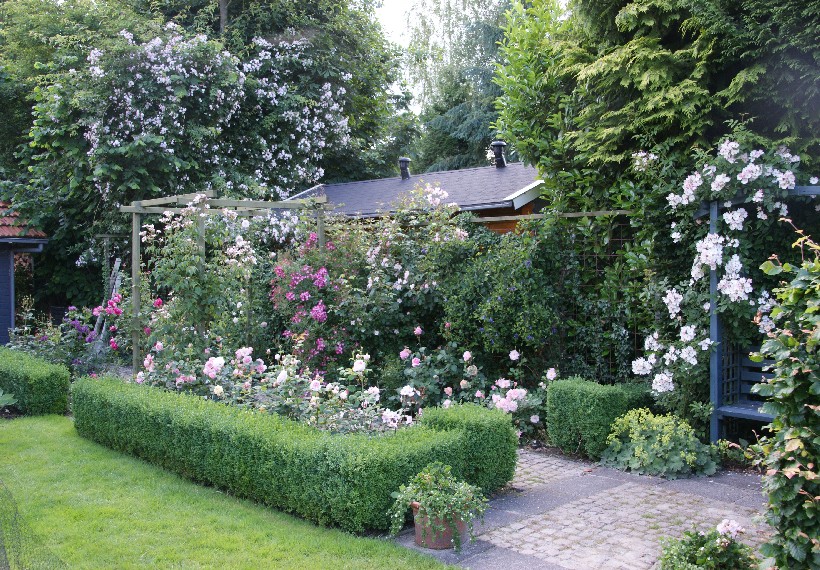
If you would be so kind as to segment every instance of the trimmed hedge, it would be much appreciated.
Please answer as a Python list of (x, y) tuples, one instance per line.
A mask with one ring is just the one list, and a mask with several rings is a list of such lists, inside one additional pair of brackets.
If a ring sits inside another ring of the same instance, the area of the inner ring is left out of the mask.
[[(476, 407), (458, 407), (440, 411), (426, 410), (424, 423), (389, 435), (331, 434), (276, 416), (252, 412), (195, 397), (122, 382), (116, 378), (76, 380), (72, 389), (75, 425), (79, 434), (113, 449), (132, 454), (195, 481), (220, 487), (234, 494), (299, 515), (323, 525), (336, 525), (353, 532), (390, 527), (388, 511), (393, 501), (391, 494), (428, 464), (437, 460), (452, 466), (454, 474), (491, 492), (510, 481), (515, 465), (516, 437), (508, 415)], [(480, 443), (478, 433), (488, 436), (490, 445)]]
[(23, 352), (0, 347), (0, 387), (4, 392), (11, 393), (17, 401), (15, 405), (23, 414), (30, 415), (55, 414), (65, 414), (68, 409), (68, 398), (70, 382), (70, 374), (65, 366), (53, 364)]
[[(502, 486), (513, 479), (517, 460), (518, 437), (511, 425), (510, 416), (499, 410), (490, 410), (475, 404), (465, 404), (448, 408), (425, 408), (422, 415), (421, 424), (436, 430), (465, 430), (464, 446), (462, 450), (465, 455), (465, 468), (458, 476), (480, 487), (486, 494)], [(499, 424), (509, 424), (512, 429), (499, 429)]]
[(614, 420), (632, 409), (651, 405), (651, 397), (645, 385), (627, 384), (603, 385), (577, 378), (553, 381), (549, 385), (546, 408), (546, 427), (551, 442), (567, 453), (582, 453), (593, 459), (598, 459), (607, 447), (607, 438)]

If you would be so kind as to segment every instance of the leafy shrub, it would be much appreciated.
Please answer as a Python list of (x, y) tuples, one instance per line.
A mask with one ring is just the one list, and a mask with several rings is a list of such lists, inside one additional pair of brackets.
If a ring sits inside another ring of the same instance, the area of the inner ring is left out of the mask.
[[(110, 379), (83, 378), (73, 386), (75, 425), (80, 435), (117, 450), (128, 453), (197, 481), (211, 484), (241, 496), (294, 513), (323, 525), (337, 525), (349, 531), (388, 528), (391, 494), (432, 461), (447, 461), (457, 476), (491, 491), (511, 480), (515, 462), (515, 437), (506, 415), (473, 407), (436, 410), (423, 424), (381, 436), (357, 434), (331, 434), (273, 415), (259, 414), (185, 394), (166, 392)], [(500, 469), (498, 465), (511, 458), (511, 465)]]
[(51, 414), (62, 414), (67, 411), (70, 380), (69, 371), (64, 366), (52, 364), (28, 354), (6, 348), (0, 347), (0, 389), (13, 393), (17, 401), (16, 407), (23, 413), (28, 415)]
[(683, 538), (678, 540), (672, 539), (665, 541), (660, 562), (660, 570), (697, 570), (701, 569), (718, 570), (752, 570), (757, 568), (757, 562), (750, 547), (739, 542), (735, 538), (745, 531), (734, 520), (724, 520), (713, 530), (707, 533), (692, 531), (686, 532)]
[[(487, 410), (478, 404), (464, 404), (445, 408), (433, 408), (425, 409), (420, 420), (421, 425), (436, 430), (465, 430), (461, 451), (464, 455), (464, 465), (457, 470), (461, 477), (471, 483), (479, 486), (486, 494), (501, 487), (513, 478), (517, 457), (517, 437), (508, 416), (499, 410)], [(448, 459), (447, 463), (455, 467), (454, 462)]]
[[(391, 520), (390, 535), (396, 535), (404, 525), (408, 509), (413, 502), (418, 503), (418, 510), (415, 514), (416, 520), (426, 520), (430, 528), (424, 527), (425, 536), (424, 540), (435, 540), (434, 537), (451, 529), (454, 550), (461, 550), (461, 533), (456, 530), (459, 521), (465, 523), (469, 530), (471, 540), (474, 540), (474, 519), (483, 517), (487, 507), (487, 501), (478, 488), (454, 477), (450, 466), (436, 462), (427, 466), (406, 485), (402, 485), (394, 495), (396, 500), (391, 508)], [(427, 532), (432, 535), (428, 539)]]
[(768, 262), (761, 267), (766, 273), (788, 275), (792, 281), (776, 291), (778, 302), (771, 314), (774, 326), (761, 350), (762, 356), (773, 359), (775, 376), (767, 382), (756, 385), (756, 393), (770, 398), (765, 407), (774, 417), (769, 427), (773, 435), (759, 443), (764, 454), (763, 464), (767, 471), (762, 484), (770, 502), (765, 519), (777, 531), (772, 540), (761, 549), (765, 556), (772, 557), (779, 568), (799, 569), (820, 567), (820, 482), (817, 466), (820, 462), (820, 397), (820, 361), (817, 350), (820, 315), (817, 311), (820, 300), (820, 245), (802, 236), (798, 241), (814, 254), (814, 258), (803, 262), (801, 266)]
[(622, 384), (614, 385), (602, 385), (578, 378), (550, 382), (547, 394), (546, 413), (546, 426), (551, 442), (566, 452), (573, 453), (580, 452), (594, 459), (599, 458), (606, 447), (612, 424), (617, 418), (632, 409), (647, 405), (651, 399), (645, 385)]
[(2, 389), (0, 389), (0, 411), (9, 406), (15, 405), (17, 401), (13, 394), (8, 394), (4, 393)]
[(607, 440), (608, 446), (602, 456), (602, 464), (625, 470), (631, 470), (641, 474), (664, 476), (671, 479), (689, 475), (711, 475), (717, 470), (716, 453), (713, 448), (700, 442), (689, 424), (684, 420), (673, 415), (653, 415), (646, 407), (631, 411), (616, 420), (612, 427), (612, 432)]

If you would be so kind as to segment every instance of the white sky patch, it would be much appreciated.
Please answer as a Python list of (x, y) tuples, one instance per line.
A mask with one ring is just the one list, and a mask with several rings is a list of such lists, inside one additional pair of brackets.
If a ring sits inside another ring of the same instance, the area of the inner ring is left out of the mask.
[(383, 0), (383, 4), (381, 8), (376, 8), (376, 16), (383, 28), (385, 34), (389, 40), (406, 48), (409, 42), (409, 36), (406, 31), (407, 25), (408, 13), (412, 6), (411, 0)]

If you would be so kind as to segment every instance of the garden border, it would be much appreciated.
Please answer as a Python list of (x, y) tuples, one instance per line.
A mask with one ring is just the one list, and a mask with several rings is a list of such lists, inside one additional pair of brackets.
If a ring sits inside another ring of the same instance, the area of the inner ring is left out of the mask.
[(386, 435), (332, 434), (282, 417), (224, 405), (192, 395), (165, 391), (112, 378), (98, 379), (85, 377), (76, 381), (72, 388), (75, 427), (80, 435), (115, 450), (130, 454), (195, 481), (210, 484), (246, 498), (293, 513), (323, 525), (334, 525), (355, 533), (369, 529), (386, 530), (390, 525), (389, 508), (393, 501), (391, 494), (428, 464), (437, 460), (452, 466), (455, 475), (492, 492), (513, 479), (517, 457), (517, 437), (508, 414), (471, 404), (425, 411), (419, 426), (407, 427)]

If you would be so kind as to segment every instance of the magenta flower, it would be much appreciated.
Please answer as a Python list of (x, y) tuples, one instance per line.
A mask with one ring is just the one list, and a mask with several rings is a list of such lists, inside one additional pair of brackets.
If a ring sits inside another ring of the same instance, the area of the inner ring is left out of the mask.
[(327, 321), (327, 314), (326, 307), (321, 299), (318, 304), (312, 308), (310, 312), (310, 316), (316, 321), (321, 323)]
[(158, 298), (154, 300), (153, 305), (156, 308), (160, 308), (163, 304), (163, 302), (161, 298)]

